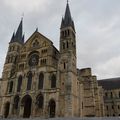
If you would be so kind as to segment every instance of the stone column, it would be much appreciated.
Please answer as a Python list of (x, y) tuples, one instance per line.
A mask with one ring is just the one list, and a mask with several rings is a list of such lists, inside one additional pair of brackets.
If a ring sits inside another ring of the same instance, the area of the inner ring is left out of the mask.
[(12, 113), (13, 111), (13, 102), (11, 102), (10, 105), (9, 109), (9, 113), (8, 117), (10, 118), (14, 115)]
[(59, 95), (59, 91), (57, 90), (56, 103), (56, 108), (55, 115), (56, 117), (60, 117), (60, 111), (59, 107), (60, 101)]
[(44, 107), (43, 114), (45, 118), (49, 118), (48, 107), (48, 102), (47, 93), (45, 93), (44, 96)]
[(35, 117), (35, 112), (36, 104), (35, 106), (35, 101), (34, 98), (31, 106), (31, 116), (34, 117)]
[[(36, 100), (32, 99), (31, 107), (31, 113), (30, 118), (34, 117), (34, 113), (35, 105), (35, 101)], [(32, 96), (30, 97), (32, 98)]]
[[(60, 117), (60, 106), (59, 108), (60, 102), (60, 88), (61, 84), (60, 80), (61, 82), (60, 70), (59, 71), (60, 67), (58, 64), (57, 78), (57, 89), (58, 87), (57, 92), (56, 106), (56, 117)], [(61, 87), (61, 89), (62, 89), (62, 88)]]
[(24, 106), (22, 105), (20, 105), (20, 110), (19, 114), (20, 118), (23, 118)]
[(4, 116), (4, 114), (5, 102), (4, 98), (2, 99), (1, 110), (1, 115)]
[(65, 107), (66, 105), (65, 112), (65, 117), (70, 117), (71, 116), (72, 117), (73, 116), (72, 111), (72, 100), (71, 95), (66, 95), (65, 98)]

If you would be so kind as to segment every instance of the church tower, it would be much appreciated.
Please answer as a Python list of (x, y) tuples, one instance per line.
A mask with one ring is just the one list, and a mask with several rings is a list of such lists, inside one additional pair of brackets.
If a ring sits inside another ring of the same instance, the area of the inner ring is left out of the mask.
[(3, 90), (2, 94), (11, 94), (12, 90), (13, 92), (14, 86), (14, 81), (16, 74), (17, 64), (18, 58), (19, 60), (19, 55), (20, 49), (24, 43), (24, 36), (22, 32), (23, 27), (22, 29), (23, 20), (21, 20), (21, 21), (15, 34), (15, 32), (14, 32), (11, 39), (9, 43), (8, 51), (7, 53), (5, 62), (2, 75), (3, 83), (2, 81)]
[(76, 63), (76, 35), (75, 31), (74, 22), (71, 16), (71, 14), (68, 2), (67, 2), (65, 14), (63, 18), (62, 19), (60, 31), (60, 56), (59, 67), (61, 74), (60, 72), (61, 93), (61, 114), (66, 117), (71, 116), (75, 116), (77, 113), (77, 100), (78, 102), (76, 95), (77, 97), (77, 80)]
[[(15, 32), (14, 32), (11, 39), (9, 43), (8, 51), (7, 52), (6, 59), (4, 65), (2, 76), (1, 89), (2, 93), (1, 91), (2, 100), (1, 113), (5, 119), (9, 114), (10, 116), (12, 112), (11, 105), (12, 107), (12, 103), (10, 103), (10, 100), (13, 95), (13, 94), (15, 91), (16, 80), (17, 70), (18, 61), (20, 53), (20, 50), (24, 43), (24, 36), (22, 32), (23, 27), (22, 29), (23, 20), (21, 20), (21, 21), (15, 34)], [(4, 102), (8, 101), (7, 102), (7, 103)]]
[(76, 57), (76, 42), (75, 38), (76, 40), (75, 32), (74, 21), (72, 19), (69, 6), (68, 2), (67, 1), (66, 12), (65, 10), (65, 15), (62, 19), (60, 31), (60, 53), (63, 53), (61, 54), (66, 53), (69, 51), (73, 51), (72, 52)]

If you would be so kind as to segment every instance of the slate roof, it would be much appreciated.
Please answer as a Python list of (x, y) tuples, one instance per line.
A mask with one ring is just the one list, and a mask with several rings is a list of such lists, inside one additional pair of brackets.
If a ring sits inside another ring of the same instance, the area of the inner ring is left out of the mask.
[(75, 31), (74, 23), (72, 19), (70, 10), (69, 5), (67, 2), (66, 8), (65, 15), (63, 19), (62, 17), (61, 28), (69, 27), (70, 25)]
[(10, 42), (11, 43), (15, 42), (24, 43), (24, 36), (22, 32), (23, 32), (23, 28), (22, 23), (23, 25), (23, 18), (20, 22), (20, 23), (16, 32), (16, 35), (15, 33), (15, 32), (14, 32)]
[(115, 78), (107, 79), (98, 80), (98, 85), (101, 86), (106, 90), (116, 89), (120, 89), (120, 76), (119, 78)]

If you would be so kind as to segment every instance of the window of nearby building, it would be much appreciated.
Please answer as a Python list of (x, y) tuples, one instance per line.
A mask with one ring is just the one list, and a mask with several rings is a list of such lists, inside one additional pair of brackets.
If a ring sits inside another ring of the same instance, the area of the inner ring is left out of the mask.
[(120, 109), (120, 106), (118, 104), (118, 109)]
[(44, 78), (44, 74), (42, 73), (40, 73), (39, 78), (38, 89), (43, 89)]

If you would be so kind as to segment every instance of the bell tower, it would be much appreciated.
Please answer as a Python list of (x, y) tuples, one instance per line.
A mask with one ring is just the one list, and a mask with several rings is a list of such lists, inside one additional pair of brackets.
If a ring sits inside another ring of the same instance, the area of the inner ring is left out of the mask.
[(77, 102), (77, 98), (74, 96), (77, 96), (77, 79), (76, 62), (76, 35), (74, 23), (73, 19), (72, 19), (70, 10), (68, 0), (67, 3), (64, 17), (62, 19), (60, 30), (60, 55), (59, 64), (60, 74), (61, 92), (61, 102), (62, 100), (60, 107), (61, 111), (60, 111), (62, 115), (66, 117), (75, 116), (77, 108), (77, 105), (75, 105)]
[(75, 31), (74, 22), (72, 19), (69, 6), (68, 1), (66, 7), (65, 15), (62, 19), (60, 31), (60, 52), (61, 54), (66, 53), (69, 51), (73, 51), (72, 52), (76, 57), (76, 35)]
[(7, 53), (5, 62), (2, 75), (3, 83), (2, 81), (3, 89), (4, 92), (1, 93), (5, 94), (12, 93), (12, 87), (11, 88), (10, 90), (10, 85), (9, 86), (10, 82), (12, 84), (11, 86), (14, 86), (14, 79), (16, 74), (17, 64), (19, 57), (20, 50), (24, 43), (24, 36), (22, 32), (23, 26), (22, 28), (23, 20), (21, 19), (20, 23), (16, 32), (16, 33), (14, 32), (11, 39), (9, 43), (9, 45)]

